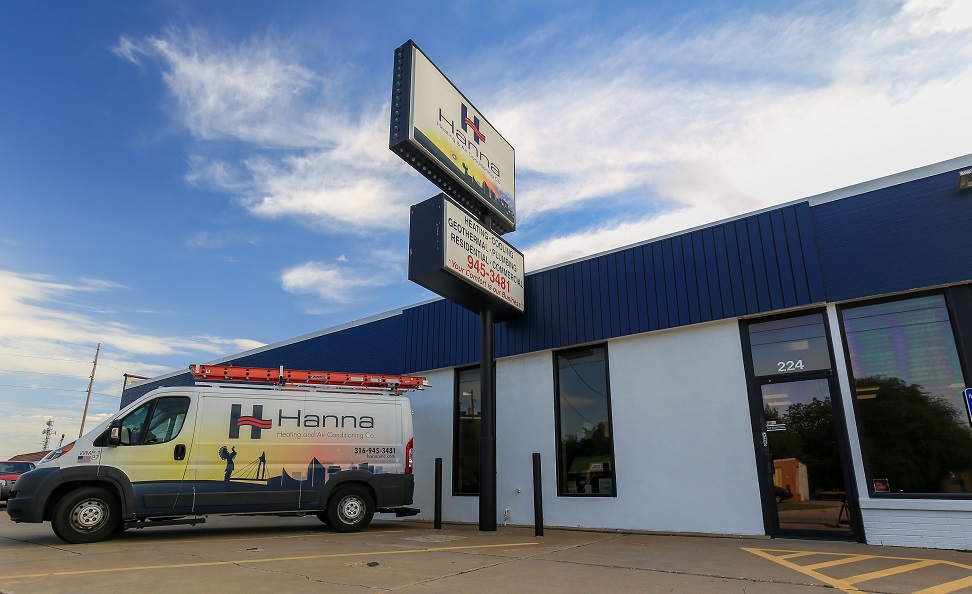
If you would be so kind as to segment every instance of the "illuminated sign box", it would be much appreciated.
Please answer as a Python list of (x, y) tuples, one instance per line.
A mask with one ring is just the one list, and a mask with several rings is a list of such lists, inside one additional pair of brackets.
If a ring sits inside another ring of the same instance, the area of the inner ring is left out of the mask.
[(499, 236), (485, 228), (475, 217), (457, 205), (443, 193), (411, 207), (408, 279), (478, 314), (487, 302), (492, 307), (494, 321), (501, 321), (518, 317), (524, 312), (524, 260), (522, 254)]
[(493, 230), (501, 234), (516, 230), (515, 202), (514, 149), (472, 104), (410, 40), (396, 50), (392, 99), (389, 147), (411, 166), (424, 175), (452, 198), (480, 218), (486, 213), (491, 216)]

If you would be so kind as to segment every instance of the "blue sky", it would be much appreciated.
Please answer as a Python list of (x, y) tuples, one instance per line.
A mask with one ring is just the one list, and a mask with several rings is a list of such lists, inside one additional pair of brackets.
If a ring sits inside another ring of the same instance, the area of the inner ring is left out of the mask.
[(39, 449), (46, 420), (68, 441), (77, 436), (95, 347), (102, 344), (87, 427), (118, 408), (123, 372), (152, 376), (434, 298), (406, 280), (408, 207), (438, 192), (386, 148), (393, 50), (411, 37), (516, 149), (518, 230), (505, 238), (523, 252), (528, 271), (972, 152), (972, 124), (967, 107), (972, 91), (972, 3), (962, 0), (804, 2), (301, 2), (6, 2), (0, 5), (0, 414), (0, 459)]

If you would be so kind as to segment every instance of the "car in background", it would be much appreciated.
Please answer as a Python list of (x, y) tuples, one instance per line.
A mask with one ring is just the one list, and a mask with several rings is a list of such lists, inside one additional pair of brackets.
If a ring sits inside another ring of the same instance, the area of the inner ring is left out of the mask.
[(6, 501), (11, 491), (12, 487), (21, 474), (25, 473), (35, 468), (35, 464), (31, 462), (13, 461), (0, 462), (0, 501)]
[(774, 485), (775, 499), (778, 504), (784, 501), (793, 497), (793, 494), (790, 490), (788, 485), (786, 488)]

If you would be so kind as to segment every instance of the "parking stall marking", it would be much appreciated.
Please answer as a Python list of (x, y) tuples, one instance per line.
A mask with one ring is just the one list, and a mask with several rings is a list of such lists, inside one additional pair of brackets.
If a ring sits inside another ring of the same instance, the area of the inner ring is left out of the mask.
[[(815, 551), (802, 551), (748, 548), (743, 546), (742, 550), (762, 557), (825, 583), (838, 590), (846, 592), (861, 592), (854, 584), (888, 577), (939, 565), (946, 565), (969, 571), (969, 576), (936, 585), (917, 591), (913, 594), (947, 594), (972, 586), (972, 566), (947, 560), (941, 560), (879, 555), (868, 555)], [(818, 570), (875, 559), (898, 561), (906, 563), (881, 570), (868, 572), (841, 578), (830, 577)], [(805, 565), (793, 562), (792, 559), (814, 555), (838, 557), (838, 559)]]
[(397, 555), (468, 550), (481, 549), (538, 546), (539, 542), (526, 542), (483, 545), (473, 545), (446, 547), (438, 547), (409, 550), (381, 551), (364, 551), (348, 553), (341, 553), (253, 559), (246, 559), (206, 562), (154, 565), (53, 572), (45, 572), (16, 575), (6, 575), (4, 579), (19, 579), (108, 573), (205, 567), (228, 565), (242, 565), (275, 562), (364, 556)]

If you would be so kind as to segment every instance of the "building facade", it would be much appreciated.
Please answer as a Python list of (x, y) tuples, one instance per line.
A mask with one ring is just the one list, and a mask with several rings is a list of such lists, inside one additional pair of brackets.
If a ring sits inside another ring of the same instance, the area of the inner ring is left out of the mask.
[[(533, 524), (532, 453), (541, 454), (544, 522), (549, 526), (687, 533), (821, 537), (890, 545), (972, 549), (972, 422), (964, 391), (972, 385), (972, 190), (960, 189), (959, 178), (972, 164), (971, 155), (527, 274), (524, 317), (495, 326), (498, 523)], [(444, 459), (444, 520), (466, 522), (478, 521), (479, 375), (479, 317), (445, 300), (435, 300), (215, 361), (222, 364), (426, 375), (434, 387), (414, 395), (416, 506), (432, 518), (434, 458)], [(126, 389), (123, 406), (156, 386), (191, 384), (189, 373), (174, 373)]]

